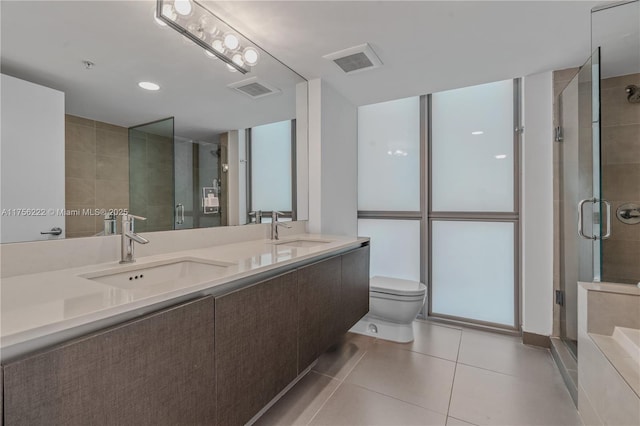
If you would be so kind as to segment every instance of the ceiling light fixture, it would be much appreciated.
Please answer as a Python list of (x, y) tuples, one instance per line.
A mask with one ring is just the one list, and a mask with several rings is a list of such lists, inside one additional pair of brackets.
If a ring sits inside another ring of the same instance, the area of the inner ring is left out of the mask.
[(470, 133), (473, 135), (481, 135), (485, 132), (481, 131), (474, 131)]
[(193, 0), (157, 0), (156, 13), (156, 20), (172, 28), (208, 52), (208, 56), (214, 56), (226, 63), (230, 70), (237, 71), (245, 74), (251, 71), (251, 67), (256, 65), (260, 58), (259, 49), (253, 43), (215, 15), (197, 1)]
[(138, 86), (146, 90), (153, 91), (157, 91), (161, 88), (160, 87), (158, 84), (151, 82), (143, 81), (138, 83)]
[(495, 155), (495, 158), (498, 159), (504, 159), (508, 156), (504, 154), (498, 154), (500, 155)]

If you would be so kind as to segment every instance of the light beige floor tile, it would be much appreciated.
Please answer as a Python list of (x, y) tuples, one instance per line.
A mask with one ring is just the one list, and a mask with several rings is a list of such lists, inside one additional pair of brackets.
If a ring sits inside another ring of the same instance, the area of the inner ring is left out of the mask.
[(457, 359), (461, 336), (461, 330), (456, 328), (443, 326), (422, 321), (414, 321), (414, 341), (409, 343), (402, 344), (378, 339), (375, 344), (382, 344), (391, 345), (397, 348), (408, 350), (453, 361)]
[(310, 372), (304, 377), (291, 389), (254, 424), (259, 426), (284, 425), (282, 426), (306, 425), (324, 404), (339, 385), (340, 381), (312, 372)]
[(354, 367), (362, 357), (366, 351), (375, 340), (370, 337), (353, 333), (347, 333), (339, 343), (320, 356), (317, 363), (313, 368), (314, 371), (330, 376), (339, 380), (343, 380)]
[(458, 362), (463, 364), (521, 377), (525, 377), (537, 381), (548, 381), (558, 377), (559, 373), (549, 350), (524, 345), (519, 337), (503, 335), (475, 330), (463, 329)]
[(454, 362), (413, 352), (398, 349), (385, 345), (375, 344), (366, 354), (345, 380), (345, 382), (351, 383), (443, 414), (447, 411), (455, 366)]
[(474, 424), (470, 423), (451, 417), (447, 417), (447, 421), (446, 425), (449, 426), (475, 426)]
[(352, 385), (343, 383), (311, 422), (310, 425), (323, 425), (338, 426), (347, 425), (352, 426), (361, 425), (365, 426), (432, 425), (444, 425), (446, 420), (444, 415), (413, 405)]
[(580, 419), (570, 396), (559, 375), (555, 380), (544, 383), (459, 364), (456, 371), (449, 415), (455, 418), (481, 425), (560, 425), (564, 426), (581, 425)]

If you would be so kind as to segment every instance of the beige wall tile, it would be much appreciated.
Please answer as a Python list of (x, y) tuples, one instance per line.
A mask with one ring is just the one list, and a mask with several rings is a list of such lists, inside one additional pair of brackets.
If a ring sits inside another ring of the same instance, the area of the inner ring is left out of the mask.
[(96, 152), (100, 155), (122, 157), (128, 158), (129, 152), (128, 138), (126, 134), (100, 129), (96, 129)]
[(98, 179), (96, 182), (96, 207), (99, 208), (109, 209), (122, 208), (128, 208), (129, 204), (129, 187), (128, 182), (108, 179)]
[(65, 177), (80, 178), (90, 180), (95, 180), (96, 174), (96, 158), (94, 152), (66, 150), (65, 153)]
[(95, 181), (78, 178), (67, 178), (65, 188), (65, 205), (93, 205), (95, 202)]
[(637, 74), (632, 74), (605, 79), (601, 80), (601, 89), (609, 89), (615, 87), (625, 87), (631, 84), (640, 85), (640, 73), (635, 73)]
[(66, 205), (65, 207), (69, 214), (65, 215), (65, 230), (66, 234), (85, 234), (89, 232), (93, 235), (96, 229), (93, 216), (89, 214), (83, 214), (89, 210), (93, 210), (93, 204), (89, 205)]
[(66, 114), (65, 117), (65, 124), (73, 124), (96, 128), (96, 122), (93, 120), (84, 118), (77, 116)]
[(103, 122), (98, 121), (97, 120), (95, 125), (97, 129), (100, 129), (105, 130), (127, 136), (128, 134), (128, 128), (111, 124)]
[(640, 168), (640, 124), (631, 124), (618, 126), (604, 127), (601, 129), (602, 145), (602, 163), (606, 165), (613, 164), (637, 164)]
[(129, 182), (129, 162), (127, 158), (98, 155), (95, 157), (96, 165), (95, 178), (100, 179), (106, 179)]
[(609, 239), (603, 242), (603, 251), (604, 255), (602, 267), (602, 276), (604, 281), (630, 283), (634, 284), (640, 282), (640, 264), (638, 254), (640, 251), (640, 241), (630, 241)]
[(67, 123), (65, 130), (65, 149), (70, 150), (96, 153), (96, 128), (71, 123)]
[(640, 124), (640, 107), (636, 104), (632, 104), (627, 101), (627, 96), (623, 86), (601, 89), (601, 123), (602, 127), (632, 124)]
[(640, 165), (628, 164), (615, 164), (602, 167), (602, 189), (604, 198), (614, 200), (636, 200), (640, 199)]

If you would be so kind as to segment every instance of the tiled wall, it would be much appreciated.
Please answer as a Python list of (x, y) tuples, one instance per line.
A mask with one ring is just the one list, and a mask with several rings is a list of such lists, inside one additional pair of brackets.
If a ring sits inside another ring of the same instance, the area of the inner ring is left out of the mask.
[(135, 226), (136, 231), (144, 232), (157, 231), (164, 231), (174, 229), (174, 147), (172, 138), (157, 135), (140, 130), (132, 130), (130, 138), (130, 155), (132, 163), (137, 165), (130, 170), (131, 186), (133, 190), (130, 209), (132, 214), (146, 217), (147, 221), (136, 221)]
[(82, 210), (109, 209), (121, 209), (129, 207), (129, 157), (127, 128), (117, 126), (70, 115), (65, 115), (65, 175), (66, 179), (65, 208), (70, 211), (78, 211), (79, 215), (69, 215), (65, 216), (66, 238), (92, 236), (104, 231), (104, 217), (100, 215), (88, 214)]
[(620, 222), (615, 216), (616, 209), (622, 204), (632, 202), (640, 205), (640, 104), (628, 103), (625, 87), (631, 84), (640, 85), (640, 73), (601, 80), (601, 127), (602, 197), (612, 203), (612, 234), (610, 239), (604, 241), (603, 250), (602, 281), (630, 283), (640, 283), (640, 224), (631, 225)]

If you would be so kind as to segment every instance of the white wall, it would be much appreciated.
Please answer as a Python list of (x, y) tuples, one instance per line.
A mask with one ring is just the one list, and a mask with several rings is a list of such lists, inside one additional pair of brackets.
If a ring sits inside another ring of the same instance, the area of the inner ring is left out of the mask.
[(553, 90), (552, 71), (524, 77), (524, 122), (525, 130), (522, 148), (522, 197), (521, 201), (523, 305), (522, 325), (523, 331), (543, 335), (551, 335), (553, 320), (553, 160), (552, 156), (553, 144)]
[[(62, 92), (2, 74), (0, 83), (1, 101), (1, 196), (0, 208), (5, 209), (35, 209), (36, 215), (27, 215), (26, 211), (20, 215), (3, 214), (1, 219), (2, 233), (2, 243), (11, 242), (64, 238), (65, 217), (57, 211), (65, 209), (65, 127), (64, 120), (65, 96)], [(47, 231), (54, 227), (60, 227), (64, 232), (58, 237), (40, 235), (40, 231)]]
[(325, 82), (317, 79), (309, 82), (309, 232), (353, 236), (357, 235), (357, 108)]

